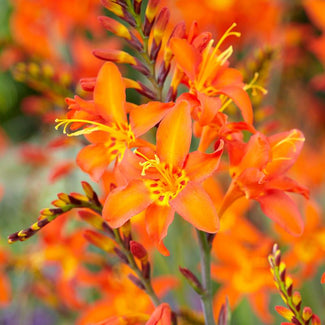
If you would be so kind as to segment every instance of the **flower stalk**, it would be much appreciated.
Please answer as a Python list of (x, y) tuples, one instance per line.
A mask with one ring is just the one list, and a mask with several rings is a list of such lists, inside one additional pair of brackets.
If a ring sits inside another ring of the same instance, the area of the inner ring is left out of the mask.
[(201, 264), (201, 268), (202, 282), (204, 289), (203, 293), (200, 296), (206, 325), (214, 325), (215, 323), (213, 312), (212, 303), (212, 291), (211, 268), (211, 246), (208, 241), (207, 235), (204, 231), (197, 230), (197, 234), (199, 243), (200, 250)]

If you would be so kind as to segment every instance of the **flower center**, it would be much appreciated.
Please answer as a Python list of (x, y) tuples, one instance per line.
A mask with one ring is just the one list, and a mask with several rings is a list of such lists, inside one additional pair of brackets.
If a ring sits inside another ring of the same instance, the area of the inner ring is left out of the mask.
[[(107, 155), (111, 156), (113, 159), (117, 158), (120, 160), (122, 159), (126, 148), (131, 147), (135, 141), (135, 137), (128, 123), (110, 123), (108, 126), (98, 122), (88, 120), (76, 119), (56, 119), (57, 124), (55, 128), (57, 129), (61, 126), (63, 126), (63, 133), (69, 136), (77, 136), (81, 135), (90, 134), (96, 131), (100, 131), (105, 132), (109, 134), (109, 139), (103, 143), (107, 149)], [(72, 129), (70, 125), (74, 124)]]
[(173, 166), (169, 164), (160, 161), (159, 157), (155, 154), (154, 159), (150, 159), (138, 151), (136, 149), (135, 153), (145, 159), (145, 161), (139, 163), (142, 167), (141, 175), (146, 177), (146, 171), (152, 168), (159, 173), (158, 179), (156, 175), (149, 179), (146, 179), (145, 182), (146, 187), (150, 190), (151, 194), (155, 199), (157, 204), (161, 205), (165, 205), (169, 206), (169, 201), (175, 198), (184, 188), (188, 184), (189, 179), (184, 170)]
[(240, 37), (241, 34), (232, 30), (236, 26), (235, 22), (223, 35), (220, 39), (217, 44), (213, 49), (214, 40), (210, 41), (207, 46), (202, 53), (202, 59), (199, 73), (196, 79), (190, 85), (191, 91), (196, 90), (209, 96), (212, 96), (217, 92), (211, 84), (217, 72), (225, 63), (232, 54), (233, 50), (232, 46), (229, 46), (225, 51), (221, 52), (219, 48), (226, 38), (233, 36)]

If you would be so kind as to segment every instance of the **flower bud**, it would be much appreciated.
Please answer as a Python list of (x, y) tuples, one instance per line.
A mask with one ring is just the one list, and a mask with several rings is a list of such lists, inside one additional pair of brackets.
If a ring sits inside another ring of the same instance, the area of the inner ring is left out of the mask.
[(85, 230), (83, 235), (90, 243), (106, 252), (111, 253), (114, 251), (115, 244), (113, 240), (109, 238), (98, 232), (91, 230)]
[(179, 267), (179, 269), (182, 274), (188, 281), (192, 288), (200, 295), (204, 293), (204, 289), (202, 285), (196, 276), (189, 270), (185, 268)]

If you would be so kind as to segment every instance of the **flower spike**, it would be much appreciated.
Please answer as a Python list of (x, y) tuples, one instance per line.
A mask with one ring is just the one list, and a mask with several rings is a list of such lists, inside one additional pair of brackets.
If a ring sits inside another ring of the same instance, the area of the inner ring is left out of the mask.
[(286, 266), (284, 262), (281, 262), (281, 253), (279, 249), (277, 244), (274, 244), (272, 251), (268, 258), (271, 268), (271, 272), (273, 276), (275, 284), (280, 293), (283, 300), (288, 308), (281, 306), (276, 306), (275, 308), (278, 313), (292, 323), (289, 324), (300, 325), (309, 325), (312, 319), (312, 324), (316, 325), (320, 325), (320, 322), (318, 316), (314, 314), (311, 308), (307, 307), (301, 308), (301, 304), (302, 302), (300, 293), (297, 291), (293, 291), (293, 282), (291, 277), (286, 274)]

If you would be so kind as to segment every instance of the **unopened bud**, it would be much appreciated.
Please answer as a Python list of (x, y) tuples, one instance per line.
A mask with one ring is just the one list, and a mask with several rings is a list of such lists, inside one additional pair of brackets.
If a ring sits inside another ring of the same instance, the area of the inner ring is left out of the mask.
[(112, 253), (114, 250), (115, 244), (113, 240), (109, 238), (98, 232), (90, 230), (85, 230), (84, 232), (84, 236), (90, 243), (103, 250), (109, 253)]
[(196, 276), (189, 270), (185, 268), (179, 267), (179, 269), (182, 274), (188, 281), (192, 288), (200, 295), (204, 293), (204, 290), (202, 285)]
[(105, 29), (122, 38), (129, 40), (131, 39), (131, 36), (129, 31), (128, 28), (121, 23), (112, 18), (104, 16), (99, 16), (98, 19), (102, 25)]
[(136, 23), (134, 19), (130, 13), (128, 11), (126, 6), (124, 2), (120, 1), (105, 0), (101, 0), (102, 3), (105, 8), (112, 12), (117, 16), (121, 18), (128, 23), (133, 27), (137, 26), (136, 25)]
[(88, 199), (94, 203), (98, 206), (101, 207), (101, 204), (98, 198), (98, 196), (97, 194), (91, 186), (90, 184), (84, 181), (82, 182), (81, 182), (83, 189)]
[(143, 290), (145, 290), (145, 286), (142, 283), (137, 277), (132, 274), (129, 274), (128, 277), (137, 287)]
[(114, 247), (114, 251), (118, 257), (119, 257), (122, 262), (128, 265), (129, 263), (127, 256), (119, 249), (116, 247)]
[(134, 10), (137, 15), (139, 15), (141, 11), (141, 8), (142, 0), (135, 0), (133, 1), (134, 5)]
[(59, 199), (53, 201), (50, 203), (56, 207), (62, 208), (66, 206), (67, 204), (66, 202)]
[(320, 318), (316, 315), (314, 313), (311, 319), (311, 325), (321, 325), (321, 323)]
[(150, 51), (150, 59), (152, 60), (156, 60), (159, 51), (161, 47), (163, 35), (169, 20), (170, 14), (168, 8), (163, 8), (160, 12), (156, 20), (156, 22), (152, 30), (153, 39), (152, 40), (152, 45)]
[(149, 0), (145, 13), (145, 19), (143, 31), (145, 36), (147, 36), (149, 35), (155, 19), (157, 13), (158, 7), (160, 0)]
[(83, 78), (79, 80), (81, 87), (84, 91), (86, 91), (90, 92), (94, 91), (95, 86), (96, 82), (96, 78)]
[(128, 53), (123, 51), (115, 50), (104, 50), (106, 51), (98, 50), (93, 50), (93, 55), (100, 59), (107, 61), (111, 61), (112, 62), (129, 64), (135, 69), (147, 76), (147, 75), (151, 74), (148, 68), (142, 63), (137, 59)]
[(89, 201), (87, 197), (79, 193), (77, 193), (73, 192), (69, 194), (69, 198), (72, 204), (76, 205), (80, 205), (84, 202), (86, 202), (88, 203)]
[(304, 307), (302, 314), (302, 318), (303, 318), (305, 322), (309, 322), (310, 318), (311, 319), (313, 315), (312, 309), (309, 307)]
[(296, 307), (301, 305), (301, 301), (302, 301), (300, 293), (297, 291), (295, 291), (292, 296), (292, 300), (293, 302)]
[(58, 193), (57, 195), (59, 199), (67, 204), (71, 203), (70, 202), (70, 200), (67, 194), (65, 193)]
[(133, 256), (136, 258), (140, 260), (147, 260), (148, 258), (148, 254), (146, 250), (143, 246), (143, 245), (135, 241), (131, 240), (130, 243), (130, 250)]

